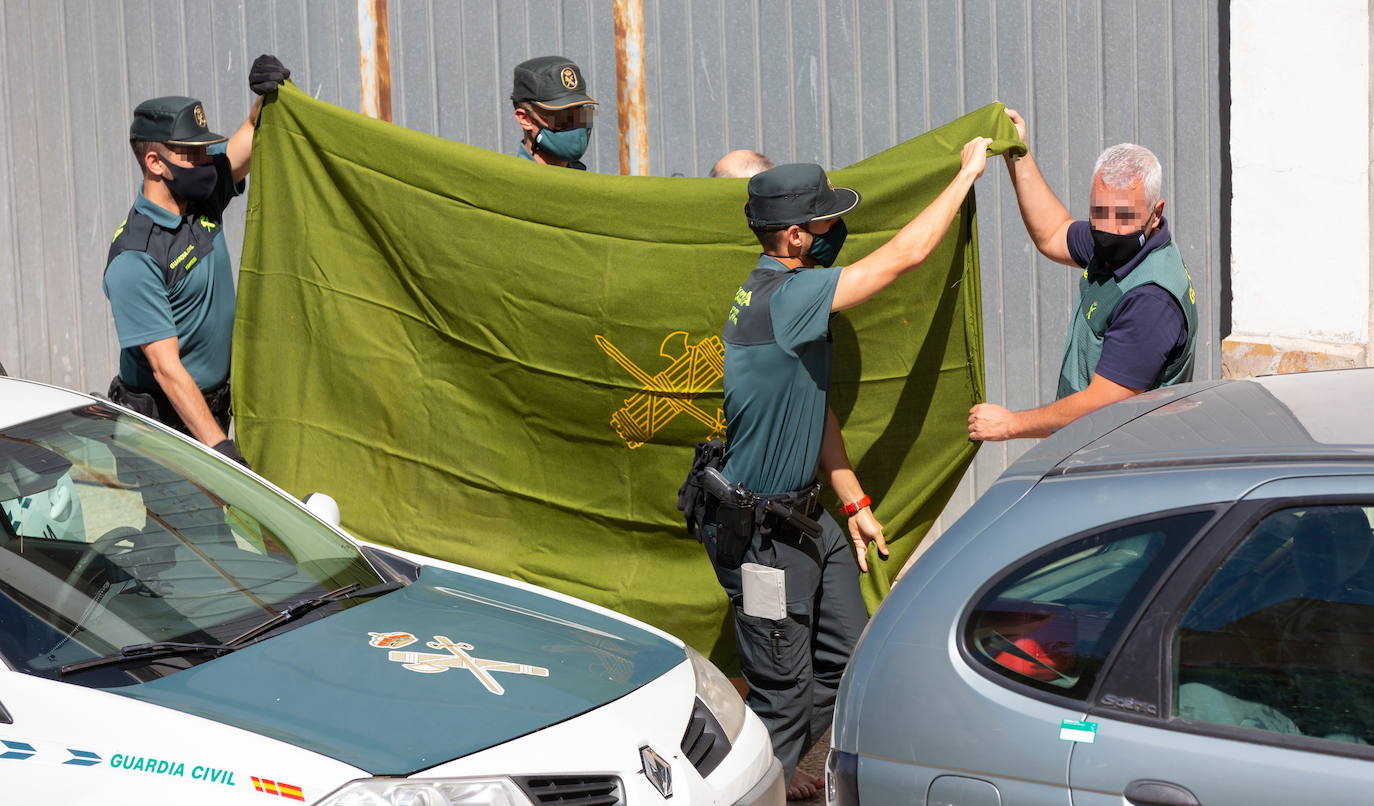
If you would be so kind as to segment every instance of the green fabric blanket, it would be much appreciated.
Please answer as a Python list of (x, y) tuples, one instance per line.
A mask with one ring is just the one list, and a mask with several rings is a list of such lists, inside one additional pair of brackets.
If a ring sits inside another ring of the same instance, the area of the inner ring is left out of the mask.
[[(312, 99), (288, 83), (263, 109), (257, 132), (241, 269), (233, 364), (234, 405), (242, 449), (258, 470), (296, 496), (323, 490), (339, 500), (347, 529), (362, 538), (540, 584), (633, 616), (671, 632), (730, 667), (735, 653), (725, 602), (701, 546), (687, 534), (674, 504), (696, 442), (722, 432), (720, 331), (732, 297), (760, 251), (743, 218), (746, 180), (607, 176), (547, 167), (391, 125)], [(833, 319), (835, 361), (832, 399), (855, 467), (885, 526), (892, 555), (861, 580), (869, 606), (875, 607), (952, 492), (977, 448), (966, 437), (966, 411), (984, 391), (976, 220), (971, 196), (948, 236), (926, 263), (873, 300)], [(852, 260), (879, 246), (941, 190), (957, 170), (959, 147), (974, 135), (992, 136), (995, 152), (1022, 148), (1000, 104), (994, 104), (833, 174), (832, 181), (863, 193), (842, 258)]]

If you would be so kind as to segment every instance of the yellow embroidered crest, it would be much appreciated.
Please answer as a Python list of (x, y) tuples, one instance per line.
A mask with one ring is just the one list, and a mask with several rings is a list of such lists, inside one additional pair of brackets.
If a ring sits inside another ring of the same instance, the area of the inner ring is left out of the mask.
[(693, 402), (694, 398), (710, 390), (723, 375), (724, 345), (718, 336), (710, 336), (691, 345), (687, 331), (676, 331), (663, 338), (659, 354), (670, 361), (667, 367), (652, 375), (641, 368), (603, 336), (595, 335), (598, 345), (618, 364), (643, 385), (643, 389), (627, 398), (621, 408), (612, 414), (610, 423), (630, 449), (641, 447), (679, 414), (686, 414), (710, 429), (707, 439), (725, 435), (726, 423), (722, 410), (717, 408), (713, 416)]

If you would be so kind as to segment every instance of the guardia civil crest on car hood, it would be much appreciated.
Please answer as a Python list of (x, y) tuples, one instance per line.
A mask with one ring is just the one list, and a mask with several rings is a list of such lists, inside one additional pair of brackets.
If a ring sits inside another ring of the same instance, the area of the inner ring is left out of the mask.
[(378, 775), (405, 775), (499, 744), (578, 715), (622, 697), (684, 661), (684, 650), (658, 635), (598, 613), (535, 593), (445, 570), (426, 567), (417, 581), (398, 591), (271, 638), (242, 650), (151, 682), (108, 691), (235, 726), (318, 752)]

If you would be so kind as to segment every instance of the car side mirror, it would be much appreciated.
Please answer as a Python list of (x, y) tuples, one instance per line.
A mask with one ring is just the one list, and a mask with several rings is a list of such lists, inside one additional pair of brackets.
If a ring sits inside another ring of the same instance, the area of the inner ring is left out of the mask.
[(320, 492), (316, 492), (307, 496), (304, 501), (305, 508), (322, 520), (337, 528), (340, 527), (341, 521), (340, 510), (336, 501), (329, 495)]

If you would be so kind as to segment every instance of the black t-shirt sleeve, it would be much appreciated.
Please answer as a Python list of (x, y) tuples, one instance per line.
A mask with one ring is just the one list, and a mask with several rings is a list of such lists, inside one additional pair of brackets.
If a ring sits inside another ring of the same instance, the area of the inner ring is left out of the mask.
[(1187, 325), (1182, 309), (1170, 293), (1157, 285), (1143, 285), (1125, 295), (1114, 310), (1113, 318), (1104, 335), (1104, 342), (1096, 373), (1113, 382), (1132, 389), (1149, 389), (1156, 385), (1165, 366), (1179, 354), (1187, 340)]
[(225, 153), (213, 153), (212, 162), (216, 169), (217, 175), (217, 181), (216, 186), (211, 196), (203, 205), (205, 214), (209, 215), (216, 220), (220, 220), (224, 209), (228, 206), (232, 199), (243, 192), (246, 186), (246, 181), (234, 182), (230, 161)]
[(1079, 267), (1086, 267), (1092, 258), (1095, 248), (1091, 233), (1091, 226), (1088, 221), (1076, 220), (1071, 223), (1066, 234), (1067, 246), (1070, 256)]

